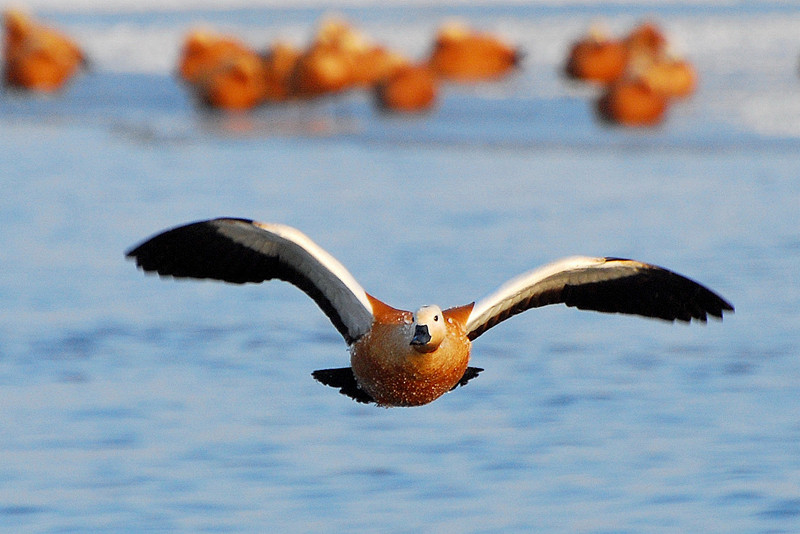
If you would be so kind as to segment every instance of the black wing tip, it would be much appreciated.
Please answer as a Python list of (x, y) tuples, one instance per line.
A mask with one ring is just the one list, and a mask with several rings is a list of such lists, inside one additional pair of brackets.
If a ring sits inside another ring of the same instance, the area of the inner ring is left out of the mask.
[(331, 387), (338, 388), (340, 393), (360, 403), (366, 404), (375, 403), (375, 400), (368, 394), (360, 388), (350, 367), (340, 368), (316, 370), (311, 373), (313, 378), (324, 385)]
[(178, 225), (158, 232), (152, 235), (142, 242), (126, 251), (125, 258), (133, 258), (138, 255), (145, 244), (162, 235), (192, 227), (205, 226), (213, 226), (214, 223), (225, 222), (238, 222), (248, 224), (255, 224), (256, 220), (238, 217), (228, 217), (222, 216), (209, 219), (204, 219)]
[(679, 284), (693, 288), (687, 291), (694, 294), (691, 301), (687, 303), (688, 309), (680, 310), (677, 314), (658, 317), (670, 321), (690, 322), (694, 320), (706, 323), (709, 316), (721, 321), (725, 313), (735, 313), (734, 306), (721, 296), (697, 281), (659, 265), (641, 262), (627, 258), (609, 256), (602, 258), (606, 261), (635, 262), (646, 266), (645, 270), (663, 277), (668, 280), (677, 280)]
[(707, 323), (707, 315), (717, 320), (722, 321), (725, 313), (735, 313), (734, 306), (720, 295), (695, 281), (688, 280), (698, 287), (700, 293), (698, 303), (702, 307), (700, 317), (693, 317)]
[(471, 380), (477, 377), (485, 369), (474, 367), (468, 367), (465, 371), (461, 379), (452, 387), (450, 391), (452, 391), (459, 387), (464, 386)]
[(262, 279), (252, 279), (248, 276), (236, 276), (201, 274), (208, 269), (199, 269), (189, 261), (190, 257), (197, 262), (208, 262), (195, 249), (196, 240), (216, 234), (221, 225), (227, 223), (242, 223), (252, 225), (256, 222), (251, 219), (232, 217), (220, 217), (211, 219), (199, 220), (169, 228), (153, 235), (126, 251), (124, 258), (134, 260), (138, 268), (147, 273), (155, 273), (163, 277), (178, 278), (206, 278), (219, 279), (239, 284), (249, 282), (260, 282)]
[(721, 320), (726, 312), (729, 314), (734, 314), (735, 310), (734, 306), (720, 297), (716, 296), (720, 299), (719, 308), (709, 311), (709, 314)]

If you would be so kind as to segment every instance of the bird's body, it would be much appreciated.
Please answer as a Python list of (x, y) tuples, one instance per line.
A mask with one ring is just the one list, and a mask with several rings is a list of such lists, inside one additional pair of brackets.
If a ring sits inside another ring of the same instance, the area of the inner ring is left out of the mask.
[(222, 218), (180, 226), (157, 235), (128, 252), (143, 270), (180, 278), (209, 278), (236, 283), (259, 282), (276, 278), (295, 284), (313, 299), (341, 333), (350, 348), (352, 367), (314, 371), (314, 378), (361, 402), (373, 402), (385, 406), (412, 406), (426, 404), (475, 377), (482, 369), (469, 366), (472, 341), (494, 325), (526, 309), (557, 303), (597, 311), (626, 313), (671, 320), (706, 320), (708, 315), (721, 318), (723, 313), (734, 308), (719, 296), (697, 283), (666, 269), (633, 260), (576, 256), (560, 260), (514, 278), (478, 302), (443, 310), (436, 306), (422, 306), (415, 312), (396, 309), (366, 293), (349, 272), (334, 258), (295, 228), (240, 219)]
[(9, 8), (4, 14), (4, 83), (13, 88), (51, 93), (61, 89), (87, 62), (82, 50), (73, 40), (61, 32), (40, 23), (21, 11)]
[(655, 126), (663, 122), (669, 103), (668, 96), (654, 88), (645, 79), (626, 79), (610, 85), (596, 102), (596, 109), (599, 117), (607, 122), (627, 126)]
[(377, 103), (381, 110), (396, 112), (419, 112), (426, 111), (433, 107), (437, 98), (438, 86), (436, 76), (430, 68), (424, 65), (409, 65), (400, 68), (374, 86), (374, 91)]
[(453, 388), (464, 375), (468, 367), (471, 345), (465, 331), (466, 318), (473, 305), (441, 311), (438, 307), (426, 307), (433, 315), (428, 322), (431, 330), (438, 321), (445, 327), (441, 343), (425, 347), (426, 344), (416, 345), (412, 343), (418, 323), (412, 313), (392, 308), (370, 296), (375, 319), (370, 331), (351, 346), (351, 367), (360, 387), (379, 404), (390, 406), (407, 406), (427, 404)]
[(267, 63), (257, 52), (233, 36), (220, 35), (198, 28), (186, 36), (177, 72), (180, 77), (193, 91), (201, 103), (212, 108), (231, 110), (247, 110), (261, 104), (267, 96), (269, 79)]
[(570, 51), (565, 68), (566, 74), (571, 78), (604, 84), (611, 83), (621, 78), (625, 73), (628, 62), (628, 49), (621, 40), (612, 39), (595, 30), (593, 34), (574, 43)]
[(446, 79), (464, 82), (472, 82), (501, 79), (520, 65), (523, 55), (519, 49), (504, 42), (493, 35), (475, 31), (458, 21), (453, 21), (440, 28), (429, 57), (429, 64), (435, 73)]

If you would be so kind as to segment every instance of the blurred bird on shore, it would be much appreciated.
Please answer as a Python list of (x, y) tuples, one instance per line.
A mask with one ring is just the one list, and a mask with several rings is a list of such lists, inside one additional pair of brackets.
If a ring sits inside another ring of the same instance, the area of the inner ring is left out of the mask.
[(220, 35), (208, 30), (197, 29), (190, 32), (186, 37), (178, 68), (178, 74), (196, 95), (201, 102), (211, 107), (233, 110), (241, 110), (253, 108), (263, 102), (267, 91), (267, 72), (264, 59), (255, 51), (235, 37)]
[(575, 42), (569, 52), (564, 66), (565, 74), (572, 79), (594, 83), (602, 86), (602, 91), (595, 104), (599, 118), (607, 122), (628, 126), (652, 126), (662, 122), (672, 99), (688, 97), (695, 92), (697, 84), (697, 75), (692, 63), (675, 55), (665, 34), (654, 22), (644, 22), (633, 28), (624, 38), (616, 39), (593, 26), (588, 36)]
[(522, 52), (515, 47), (504, 42), (493, 35), (476, 31), (459, 21), (452, 21), (443, 25), (436, 36), (429, 60), (432, 69), (443, 78), (456, 81), (469, 82), (498, 79), (508, 74), (518, 67), (523, 56)]
[(438, 83), (436, 77), (429, 67), (424, 65), (411, 65), (400, 68), (387, 78), (375, 86), (375, 96), (379, 108), (385, 111), (413, 113), (423, 112), (432, 108), (435, 104), (438, 92)]
[(87, 60), (81, 48), (70, 38), (64, 34), (37, 21), (25, 12), (15, 9), (6, 10), (3, 17), (4, 29), (4, 82), (7, 86), (17, 89), (44, 92), (54, 92), (62, 88), (81, 68), (86, 66)]

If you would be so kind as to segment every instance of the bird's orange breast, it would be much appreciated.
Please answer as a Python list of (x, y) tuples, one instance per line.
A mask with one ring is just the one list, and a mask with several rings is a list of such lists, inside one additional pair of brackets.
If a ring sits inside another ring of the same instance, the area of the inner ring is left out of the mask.
[[(409, 312), (394, 309), (377, 301), (382, 306), (373, 305), (375, 321), (371, 330), (351, 346), (351, 366), (360, 386), (381, 406), (415, 406), (429, 403), (453, 388), (462, 377), (468, 366), (471, 344), (464, 331), (464, 321), (472, 305), (443, 311), (447, 326), (447, 333), (444, 340), (436, 350), (428, 353), (420, 353), (411, 346), (410, 341), (413, 336), (413, 315)], [(467, 314), (461, 313), (466, 308)]]
[(377, 85), (375, 91), (379, 105), (386, 110), (408, 112), (422, 111), (432, 107), (437, 95), (437, 83), (433, 72), (425, 66), (407, 66), (401, 68)]
[(655, 90), (644, 81), (640, 80), (625, 80), (609, 87), (597, 103), (597, 110), (601, 118), (605, 120), (627, 126), (651, 126), (659, 124), (663, 120), (669, 101), (665, 95)]

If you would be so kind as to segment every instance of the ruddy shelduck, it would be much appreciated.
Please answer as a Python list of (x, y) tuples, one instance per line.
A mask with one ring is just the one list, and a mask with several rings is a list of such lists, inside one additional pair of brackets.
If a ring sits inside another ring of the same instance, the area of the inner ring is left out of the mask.
[(230, 57), (215, 68), (205, 73), (192, 85), (201, 102), (211, 107), (235, 111), (247, 110), (255, 107), (263, 102), (267, 93), (267, 72), (263, 59), (254, 53)]
[(605, 121), (625, 126), (654, 126), (659, 124), (663, 121), (669, 102), (668, 97), (663, 93), (656, 90), (640, 77), (636, 79), (624, 79), (609, 86), (597, 101), (596, 106), (599, 117)]
[(403, 55), (380, 45), (372, 45), (359, 55), (354, 64), (354, 83), (358, 86), (371, 88), (391, 77), (399, 71), (411, 66), (411, 62)]
[(177, 72), (179, 77), (187, 83), (195, 83), (210, 72), (218, 69), (221, 64), (231, 63), (231, 59), (243, 55), (249, 55), (253, 53), (249, 46), (232, 36), (224, 35), (202, 28), (198, 28), (191, 31), (186, 35), (178, 63)]
[(285, 101), (293, 97), (290, 86), (290, 78), (296, 64), (302, 54), (302, 51), (289, 44), (283, 42), (277, 41), (270, 46), (265, 55), (264, 60), (266, 80), (265, 101), (273, 103)]
[(723, 312), (734, 308), (720, 296), (696, 282), (661, 267), (628, 259), (577, 256), (563, 259), (518, 276), (475, 303), (444, 309), (434, 305), (423, 306), (414, 312), (395, 309), (367, 293), (341, 263), (294, 227), (234, 218), (221, 218), (188, 224), (162, 232), (127, 252), (144, 271), (177, 278), (215, 279), (238, 284), (278, 279), (293, 283), (312, 298), (333, 323), (350, 348), (350, 367), (314, 371), (314, 378), (361, 402), (374, 402), (382, 406), (415, 406), (430, 403), (445, 393), (477, 376), (482, 369), (469, 367), (471, 343), (484, 332), (512, 316), (532, 308), (559, 303), (587, 310), (633, 314), (673, 321), (706, 321), (709, 315), (722, 319)]
[(232, 110), (246, 110), (259, 105), (266, 97), (268, 86), (267, 66), (263, 57), (244, 43), (233, 37), (218, 34), (198, 28), (187, 35), (178, 66), (178, 74), (188, 84), (201, 102), (211, 107)]
[(470, 82), (497, 79), (507, 75), (519, 65), (523, 55), (518, 49), (504, 42), (493, 35), (475, 31), (459, 21), (454, 21), (445, 24), (438, 32), (428, 61), (433, 70), (441, 77), (457, 81)]
[(666, 52), (669, 42), (663, 32), (655, 23), (649, 22), (644, 22), (633, 29), (624, 40), (630, 56), (635, 62), (643, 58), (656, 58), (660, 57)]
[(570, 49), (565, 67), (566, 74), (571, 78), (603, 84), (611, 83), (619, 79), (625, 74), (628, 63), (628, 49), (622, 40), (610, 38), (599, 26), (593, 26), (590, 31), (588, 36), (575, 42)]
[(355, 70), (356, 63), (369, 46), (365, 36), (343, 20), (333, 17), (322, 21), (311, 44), (297, 60), (290, 79), (292, 92), (300, 98), (311, 98), (341, 92), (354, 87), (356, 83)]
[(353, 69), (351, 57), (334, 48), (319, 46), (310, 49), (304, 52), (297, 62), (290, 78), (291, 93), (301, 98), (311, 98), (341, 92), (353, 86)]
[(625, 44), (628, 50), (630, 64), (628, 68), (630, 78), (641, 78), (654, 90), (667, 96), (680, 98), (688, 96), (695, 92), (697, 81), (697, 75), (692, 64), (685, 59), (678, 57), (673, 53), (669, 42), (660, 29), (654, 23), (643, 23), (633, 30), (625, 39)]
[(438, 91), (438, 83), (436, 77), (427, 65), (415, 65), (401, 68), (386, 79), (376, 85), (374, 91), (376, 100), (380, 109), (387, 111), (409, 113), (428, 111), (435, 103)]
[(60, 32), (39, 23), (24, 12), (12, 9), (4, 12), (4, 26), (5, 30), (4, 47), (5, 62), (4, 71), (4, 81), (8, 86), (20, 89), (45, 92), (53, 92), (58, 90), (87, 63), (84, 53), (74, 41)]

